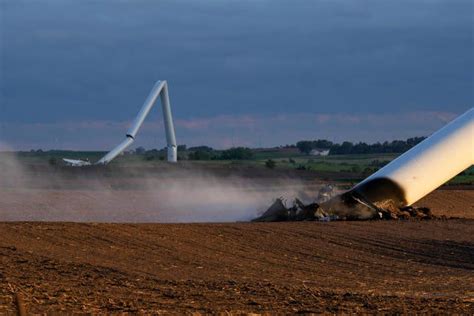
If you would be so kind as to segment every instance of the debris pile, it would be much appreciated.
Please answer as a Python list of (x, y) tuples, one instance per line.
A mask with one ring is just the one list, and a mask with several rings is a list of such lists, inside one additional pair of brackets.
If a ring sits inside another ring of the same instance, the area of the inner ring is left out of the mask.
[(286, 201), (281, 197), (276, 199), (272, 205), (261, 215), (252, 221), (257, 222), (305, 221), (321, 221), (325, 222), (337, 220), (407, 220), (411, 219), (420, 220), (435, 219), (439, 218), (432, 214), (430, 209), (425, 207), (416, 208), (412, 206), (400, 207), (390, 200), (375, 203), (371, 203), (361, 198), (350, 192), (337, 196), (333, 196), (334, 188), (325, 187), (320, 191), (316, 202), (305, 204), (300, 200), (296, 198), (291, 207), (286, 207)]
[(326, 202), (327, 202), (335, 196), (337, 195), (337, 191), (335, 187), (329, 184), (324, 186), (318, 191), (318, 192), (316, 201), (320, 204)]
[(379, 209), (378, 214), (380, 219), (394, 220), (401, 219), (417, 219), (421, 220), (428, 219), (433, 219), (438, 218), (434, 215), (433, 215), (430, 209), (425, 207), (415, 208), (417, 207), (408, 206), (408, 207), (393, 209)]
[(339, 216), (329, 214), (322, 209), (318, 203), (311, 203), (306, 205), (298, 199), (295, 199), (292, 206), (288, 208), (283, 198), (277, 198), (271, 206), (259, 217), (253, 220), (255, 222), (269, 222), (292, 221), (328, 221), (337, 220)]

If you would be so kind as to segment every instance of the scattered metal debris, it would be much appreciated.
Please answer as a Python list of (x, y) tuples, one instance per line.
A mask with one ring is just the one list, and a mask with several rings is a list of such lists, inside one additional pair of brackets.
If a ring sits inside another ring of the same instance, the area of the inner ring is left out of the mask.
[(288, 221), (290, 217), (290, 209), (287, 208), (285, 204), (285, 200), (281, 197), (276, 199), (272, 205), (259, 217), (253, 220), (253, 221), (264, 222), (266, 222)]
[(335, 187), (333, 185), (329, 184), (325, 185), (318, 191), (317, 199), (315, 200), (320, 204), (328, 201), (337, 195), (337, 191)]
[[(340, 211), (337, 208), (329, 207), (335, 204), (325, 202), (320, 204), (314, 202), (309, 204), (305, 204), (297, 198), (293, 202), (291, 207), (286, 207), (286, 200), (281, 197), (276, 199), (272, 205), (260, 216), (252, 221), (255, 222), (271, 222), (294, 221), (317, 221), (326, 222), (338, 220), (404, 220), (413, 219), (422, 220), (439, 218), (432, 214), (430, 209), (423, 207), (417, 208), (412, 206), (400, 208), (390, 201), (386, 201), (382, 203), (377, 203), (368, 205), (357, 200), (357, 202), (362, 204), (354, 206), (354, 212), (348, 212), (347, 209)], [(361, 205), (365, 207), (370, 208), (371, 212), (364, 212), (364, 216), (360, 216), (359, 209)], [(339, 195), (337, 198), (340, 199)]]
[(288, 208), (284, 199), (280, 197), (276, 199), (272, 205), (259, 217), (253, 220), (255, 222), (269, 222), (292, 221), (330, 221), (339, 219), (337, 215), (327, 213), (322, 209), (318, 203), (311, 203), (306, 205), (297, 198), (293, 201), (293, 205)]

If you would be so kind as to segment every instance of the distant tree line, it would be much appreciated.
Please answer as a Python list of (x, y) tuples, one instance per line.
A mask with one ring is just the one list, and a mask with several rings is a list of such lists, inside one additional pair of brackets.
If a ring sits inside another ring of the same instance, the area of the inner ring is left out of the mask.
[[(378, 142), (373, 144), (368, 144), (364, 142), (353, 143), (346, 141), (339, 143), (334, 143), (327, 140), (321, 139), (310, 141), (308, 140), (300, 141), (295, 145), (285, 145), (278, 148), (297, 148), (301, 153), (309, 154), (314, 150), (329, 150), (329, 155), (358, 154), (402, 153), (408, 150), (425, 139), (425, 137), (414, 137), (403, 140), (386, 141), (382, 143)], [(235, 147), (225, 150), (216, 150), (208, 146), (202, 146), (188, 147), (185, 145), (178, 145), (178, 160), (249, 160), (255, 158), (255, 154), (256, 150), (244, 147)], [(164, 160), (166, 156), (166, 148), (159, 150), (158, 149), (146, 150), (142, 147), (137, 147), (134, 153), (140, 155), (144, 155), (146, 160), (153, 160), (155, 159)], [(267, 167), (272, 168), (274, 163), (270, 162)]]
[[(252, 149), (244, 147), (236, 147), (225, 150), (216, 150), (208, 146), (187, 147), (186, 145), (178, 145), (178, 160), (248, 160), (253, 159), (255, 155)], [(139, 147), (133, 152), (138, 155), (144, 155), (146, 160), (156, 160), (154, 159), (164, 160), (166, 156), (166, 148), (159, 150), (158, 149), (146, 150), (142, 147)]]
[(413, 147), (425, 139), (425, 137), (413, 137), (406, 140), (395, 140), (390, 142), (386, 141), (382, 143), (378, 142), (373, 144), (368, 144), (364, 142), (354, 143), (346, 141), (340, 144), (326, 140), (302, 141), (297, 142), (296, 146), (301, 153), (309, 154), (316, 149), (329, 149), (329, 155), (348, 154), (355, 154), (402, 153)]
[(210, 147), (204, 146), (197, 147), (193, 147), (189, 148), (189, 152), (188, 157), (189, 160), (248, 160), (254, 158), (254, 153), (251, 148), (241, 147), (236, 147), (221, 151), (217, 151)]

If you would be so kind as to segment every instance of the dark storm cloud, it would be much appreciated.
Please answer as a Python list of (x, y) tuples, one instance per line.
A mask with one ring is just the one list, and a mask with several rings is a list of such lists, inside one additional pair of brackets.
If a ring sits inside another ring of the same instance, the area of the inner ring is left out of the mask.
[[(287, 115), (293, 117), (299, 113), (366, 116), (371, 114), (423, 111), (459, 113), (474, 105), (473, 84), (473, 5), (471, 0), (352, 1), (330, 0), (184, 1), (90, 1), (42, 0), (38, 1), (0, 0), (2, 13), (0, 26), (1, 74), (0, 122), (26, 124), (55, 124), (59, 121), (76, 122), (104, 120), (121, 122), (132, 119), (156, 79), (169, 79), (175, 116), (182, 120), (224, 116), (264, 116)], [(308, 139), (319, 131), (307, 128)], [(400, 123), (400, 136), (406, 126)], [(223, 139), (232, 136), (221, 131)], [(278, 126), (270, 125), (268, 130), (276, 130)]]

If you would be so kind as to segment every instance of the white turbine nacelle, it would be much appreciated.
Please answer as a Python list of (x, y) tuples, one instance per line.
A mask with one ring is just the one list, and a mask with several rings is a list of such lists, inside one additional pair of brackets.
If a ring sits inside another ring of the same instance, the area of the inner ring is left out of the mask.
[(410, 206), (458, 174), (474, 164), (474, 107), (454, 120), (447, 125), (358, 184), (340, 197), (341, 201), (332, 201), (332, 208), (342, 207), (340, 202), (346, 205), (357, 205), (358, 202), (372, 209), (377, 209), (376, 204), (385, 201), (390, 201), (399, 207)]
[(168, 162), (177, 162), (177, 149), (175, 133), (171, 110), (167, 82), (165, 81), (157, 81), (143, 105), (140, 111), (128, 131), (125, 140), (118, 145), (98, 161), (96, 164), (103, 165), (107, 164), (119, 155), (131, 145), (134, 141), (138, 132), (147, 116), (157, 101), (158, 97), (160, 97), (163, 111), (166, 137), (167, 143), (167, 158)]

